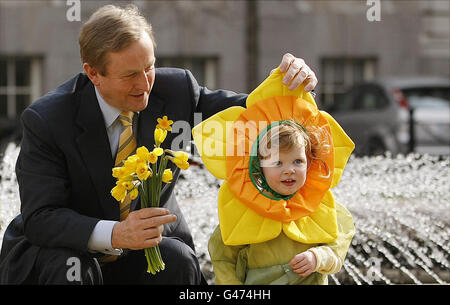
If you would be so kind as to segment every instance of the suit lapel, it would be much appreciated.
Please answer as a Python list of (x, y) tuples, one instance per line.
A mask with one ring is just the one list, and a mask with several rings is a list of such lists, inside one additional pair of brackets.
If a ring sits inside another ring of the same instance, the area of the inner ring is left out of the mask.
[(85, 163), (95, 188), (97, 196), (103, 211), (105, 219), (115, 220), (119, 220), (119, 203), (111, 196), (110, 191), (115, 184), (115, 178), (112, 177), (112, 169), (114, 164), (112, 156), (103, 116), (97, 101), (93, 84), (89, 83), (81, 93), (80, 109), (76, 121), (77, 125), (81, 127), (82, 130), (76, 139), (81, 156)]

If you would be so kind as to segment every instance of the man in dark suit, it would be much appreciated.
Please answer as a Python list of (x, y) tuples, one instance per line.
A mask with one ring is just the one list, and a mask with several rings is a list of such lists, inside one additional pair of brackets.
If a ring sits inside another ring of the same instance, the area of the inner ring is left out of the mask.
[[(77, 284), (100, 283), (193, 284), (205, 283), (195, 253), (194, 244), (187, 224), (172, 192), (180, 171), (172, 163), (173, 180), (163, 188), (161, 199), (161, 208), (139, 209), (139, 197), (133, 201), (127, 219), (120, 220), (118, 203), (109, 193), (115, 184), (112, 172), (119, 147), (119, 138), (123, 128), (118, 117), (124, 112), (134, 113), (132, 128), (138, 146), (154, 147), (153, 134), (158, 118), (167, 115), (172, 121), (186, 121), (192, 128), (195, 113), (202, 113), (202, 120), (230, 106), (245, 106), (246, 96), (223, 90), (211, 91), (198, 85), (190, 71), (178, 69), (155, 69), (154, 40), (150, 26), (134, 7), (122, 8), (106, 6), (97, 10), (82, 27), (79, 42), (85, 74), (80, 74), (38, 100), (22, 113), (23, 138), (16, 166), (21, 202), (21, 214), (12, 221), (5, 232), (0, 258), (0, 283)], [(294, 88), (305, 81), (311, 91), (317, 82), (314, 74), (302, 60), (286, 53), (281, 63), (281, 69), (286, 71), (286, 81)], [(159, 244), (167, 268), (155, 275), (149, 275), (143, 249)], [(162, 146), (168, 149), (177, 135), (170, 133)], [(116, 255), (117, 260), (99, 265), (98, 260)]]

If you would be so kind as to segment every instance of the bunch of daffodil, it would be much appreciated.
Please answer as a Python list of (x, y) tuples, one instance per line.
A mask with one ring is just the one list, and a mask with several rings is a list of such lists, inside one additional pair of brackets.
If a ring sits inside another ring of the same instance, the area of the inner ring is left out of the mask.
[[(164, 150), (160, 147), (167, 135), (167, 132), (172, 130), (170, 125), (174, 122), (165, 116), (162, 119), (158, 118), (158, 124), (154, 132), (155, 147), (151, 152), (144, 146), (138, 147), (135, 154), (130, 156), (124, 161), (123, 166), (113, 168), (113, 177), (117, 178), (116, 186), (111, 191), (112, 196), (119, 202), (123, 202), (128, 194), (131, 200), (136, 199), (140, 192), (141, 208), (155, 207), (159, 207), (162, 187), (162, 183), (171, 183), (173, 176), (171, 169), (165, 169), (169, 160), (181, 169), (186, 170), (189, 166), (187, 153), (180, 151)], [(147, 272), (155, 274), (165, 268), (158, 245), (144, 250), (148, 264)]]

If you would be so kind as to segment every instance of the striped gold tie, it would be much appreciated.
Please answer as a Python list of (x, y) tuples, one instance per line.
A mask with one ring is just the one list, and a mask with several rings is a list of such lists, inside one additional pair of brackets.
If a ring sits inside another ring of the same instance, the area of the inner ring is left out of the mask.
[[(124, 111), (118, 116), (123, 126), (123, 130), (120, 136), (118, 149), (115, 162), (115, 166), (122, 166), (124, 160), (126, 160), (129, 156), (135, 152), (137, 145), (136, 139), (133, 134), (132, 126), (134, 113), (130, 111)], [(131, 200), (128, 194), (120, 204), (120, 220), (125, 220), (129, 213)]]
[[(115, 166), (123, 166), (123, 161), (127, 159), (136, 149), (137, 144), (136, 139), (133, 135), (132, 126), (133, 119), (134, 113), (124, 111), (118, 116), (123, 126), (123, 130), (120, 135), (119, 144), (115, 162)], [(120, 205), (120, 221), (125, 220), (129, 213), (131, 200), (128, 194)], [(119, 258), (115, 255), (105, 255), (105, 256), (98, 258), (98, 260), (101, 266), (107, 263), (115, 261)]]

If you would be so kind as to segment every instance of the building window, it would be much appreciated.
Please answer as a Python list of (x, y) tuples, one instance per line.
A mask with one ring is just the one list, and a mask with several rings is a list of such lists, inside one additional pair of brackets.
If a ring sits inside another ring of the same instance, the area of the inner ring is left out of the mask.
[(158, 56), (156, 62), (156, 67), (170, 67), (181, 68), (190, 70), (200, 85), (207, 87), (210, 89), (216, 89), (218, 85), (217, 79), (218, 71), (218, 57), (200, 57), (178, 56)]
[(323, 58), (321, 61), (321, 76), (320, 81), (321, 85), (320, 94), (320, 99), (323, 109), (329, 109), (340, 97), (344, 93), (353, 85), (361, 82), (370, 81), (374, 79), (377, 73), (377, 62), (376, 58), (359, 58), (337, 57), (330, 58)]
[(0, 119), (14, 119), (18, 117), (27, 106), (41, 95), (41, 62), (38, 58), (28, 57), (0, 57)]

